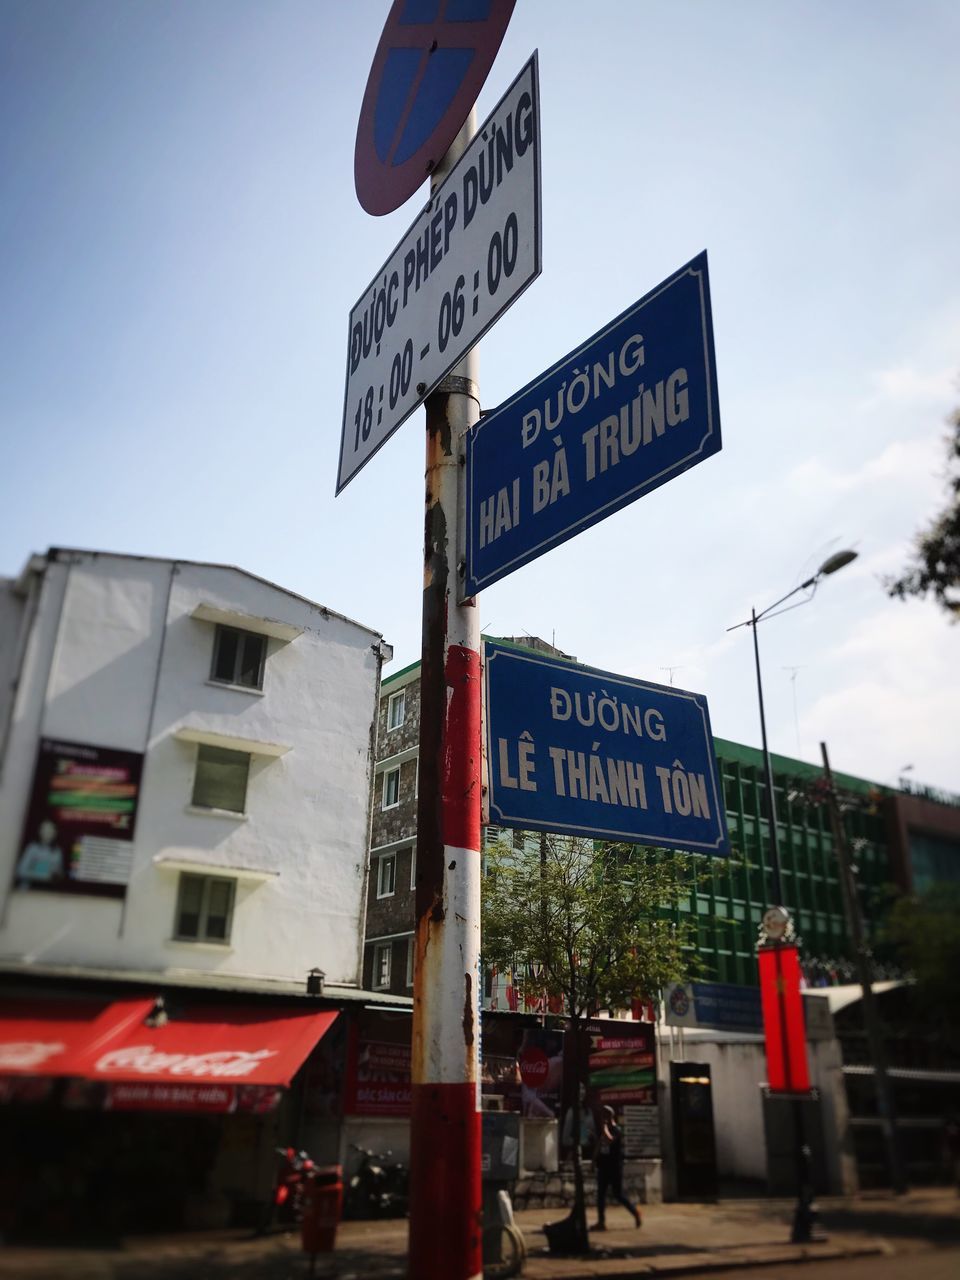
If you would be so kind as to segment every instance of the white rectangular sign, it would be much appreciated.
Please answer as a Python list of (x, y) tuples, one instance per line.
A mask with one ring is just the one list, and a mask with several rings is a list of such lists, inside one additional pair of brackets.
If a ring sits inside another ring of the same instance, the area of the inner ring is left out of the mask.
[(540, 273), (540, 152), (538, 63), (536, 51), (350, 313), (345, 401), (337, 489), (338, 493), (525, 289)]

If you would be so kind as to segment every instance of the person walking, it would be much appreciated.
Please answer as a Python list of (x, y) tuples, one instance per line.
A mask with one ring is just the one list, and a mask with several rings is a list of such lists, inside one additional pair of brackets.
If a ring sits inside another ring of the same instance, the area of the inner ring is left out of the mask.
[(642, 1225), (641, 1214), (624, 1193), (622, 1183), (624, 1155), (622, 1130), (616, 1122), (616, 1114), (613, 1106), (605, 1105), (602, 1112), (602, 1120), (596, 1146), (597, 1208), (598, 1220), (590, 1230), (606, 1230), (605, 1219), (607, 1191), (631, 1213), (638, 1228)]

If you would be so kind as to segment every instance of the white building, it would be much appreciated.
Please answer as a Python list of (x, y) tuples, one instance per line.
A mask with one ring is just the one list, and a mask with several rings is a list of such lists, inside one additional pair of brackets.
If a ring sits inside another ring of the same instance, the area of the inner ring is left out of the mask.
[[(55, 549), (32, 560), (0, 593), (0, 960), (26, 966), (214, 973), (303, 986), (309, 969), (322, 969), (329, 985), (358, 985), (375, 718), (384, 645), (380, 634), (234, 567)], [(133, 808), (121, 817), (124, 827), (91, 827), (89, 819), (36, 795), (35, 770), (62, 775), (72, 749), (82, 775), (84, 755), (94, 767), (86, 788), (106, 793), (126, 768)], [(40, 841), (39, 820), (80, 834), (56, 879), (32, 879), (19, 873), (27, 845)]]
[(24, 1133), (71, 1132), (74, 1153), (88, 1151), (126, 1108), (144, 1113), (132, 1145), (145, 1148), (182, 1130), (181, 1164), (199, 1167), (191, 1145), (212, 1112), (222, 1112), (204, 1164), (203, 1194), (218, 1199), (221, 1217), (240, 1200), (265, 1199), (276, 1139), (314, 1145), (327, 1160), (338, 1155), (337, 1093), (351, 1016), (336, 1013), (377, 997), (361, 991), (361, 944), (380, 670), (391, 651), (376, 631), (235, 567), (56, 548), (31, 559), (16, 580), (0, 580), (0, 1057), (0, 1098), (11, 1124), (20, 1113)]

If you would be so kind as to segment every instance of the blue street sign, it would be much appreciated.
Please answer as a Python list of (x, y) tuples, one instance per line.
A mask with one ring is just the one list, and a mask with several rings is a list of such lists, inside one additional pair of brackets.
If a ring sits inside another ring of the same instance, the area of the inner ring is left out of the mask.
[(489, 821), (499, 825), (715, 854), (729, 853), (723, 802), (705, 696), (633, 679), (488, 640), (485, 645), (485, 672)]
[(666, 1025), (682, 1027), (763, 1034), (763, 1025), (759, 988), (720, 983), (694, 983), (672, 987), (666, 997)]
[(721, 440), (707, 258), (705, 251), (476, 425), (467, 436), (466, 578), (462, 597), (472, 595), (720, 450)]

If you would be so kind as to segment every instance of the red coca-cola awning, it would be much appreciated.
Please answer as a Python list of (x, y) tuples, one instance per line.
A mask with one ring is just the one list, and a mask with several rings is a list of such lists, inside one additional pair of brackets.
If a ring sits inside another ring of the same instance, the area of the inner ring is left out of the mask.
[[(153, 1109), (221, 1111), (269, 1109), (336, 1018), (338, 1011), (299, 1013), (275, 1006), (193, 1005), (160, 1013), (154, 999), (129, 999), (110, 1003), (89, 1001), (0, 1002), (0, 1075), (69, 1076), (106, 1085), (105, 1106), (112, 1109)], [(78, 1105), (84, 1096), (82, 1088), (75, 1091)]]
[(7, 999), (0, 1000), (0, 1076), (68, 1076), (78, 1074), (84, 1056), (106, 1047), (130, 1025), (139, 1025), (155, 1005), (152, 999), (118, 1002), (86, 998), (72, 999)]
[(286, 1086), (337, 1016), (337, 1011), (293, 1013), (275, 1007), (200, 1005), (175, 1010), (162, 1025), (146, 1026), (142, 1020), (127, 1023), (123, 1032), (106, 1046), (97, 1046), (85, 1057), (82, 1074), (93, 1080), (174, 1083), (184, 1081), (213, 1080), (230, 1083)]

